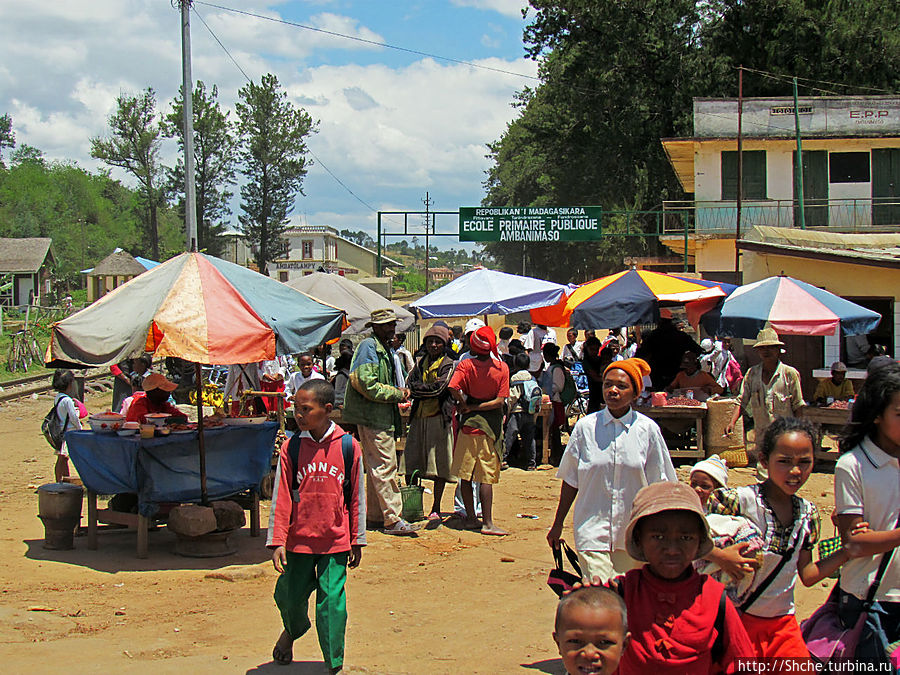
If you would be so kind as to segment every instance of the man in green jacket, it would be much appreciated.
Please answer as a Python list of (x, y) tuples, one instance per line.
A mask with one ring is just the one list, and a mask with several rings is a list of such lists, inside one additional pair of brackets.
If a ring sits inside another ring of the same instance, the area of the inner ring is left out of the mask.
[(395, 439), (401, 434), (402, 426), (398, 403), (408, 400), (410, 393), (408, 389), (395, 386), (398, 381), (397, 364), (391, 345), (395, 332), (397, 318), (392, 309), (373, 310), (366, 325), (372, 328), (374, 336), (363, 340), (358, 346), (351, 362), (349, 385), (346, 390), (342, 418), (344, 422), (357, 425), (367, 474), (367, 522), (383, 523), (385, 534), (412, 535), (418, 528), (401, 519), (402, 503), (399, 488)]

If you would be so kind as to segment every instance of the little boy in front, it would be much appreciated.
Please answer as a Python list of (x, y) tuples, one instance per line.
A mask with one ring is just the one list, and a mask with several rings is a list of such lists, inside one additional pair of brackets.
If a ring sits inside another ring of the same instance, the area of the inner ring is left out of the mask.
[(570, 675), (582, 675), (587, 672), (596, 675), (609, 675), (615, 672), (630, 638), (627, 627), (627, 615), (624, 600), (615, 592), (607, 588), (595, 586), (582, 586), (562, 595), (557, 607), (553, 637), (556, 643), (566, 671)]
[(316, 590), (316, 629), (323, 656), (332, 673), (342, 672), (347, 614), (345, 589), (346, 569), (358, 567), (365, 542), (365, 499), (361, 450), (357, 442), (329, 419), (334, 401), (334, 387), (323, 379), (305, 381), (294, 395), (294, 414), (300, 431), (282, 445), (273, 494), (267, 545), (273, 552), (273, 564), (280, 575), (275, 587), (274, 598), (282, 617), (284, 629), (273, 650), (273, 661), (284, 666), (292, 662), (292, 643), (308, 631), (310, 624), (307, 613), (309, 595)]

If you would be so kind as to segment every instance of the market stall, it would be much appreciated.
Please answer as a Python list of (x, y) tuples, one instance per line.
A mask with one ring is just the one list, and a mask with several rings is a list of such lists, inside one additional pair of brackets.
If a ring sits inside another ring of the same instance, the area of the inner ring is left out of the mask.
[[(146, 439), (136, 436), (121, 437), (115, 434), (98, 434), (88, 431), (70, 431), (65, 435), (70, 457), (88, 493), (88, 549), (97, 549), (97, 522), (135, 526), (138, 534), (137, 557), (147, 557), (147, 533), (151, 519), (158, 511), (161, 503), (199, 501), (200, 469), (196, 431)], [(259, 484), (269, 470), (272, 450), (278, 426), (274, 421), (256, 425), (219, 427), (204, 430), (208, 497), (213, 500), (245, 493), (251, 501), (250, 516), (250, 535), (259, 536)], [(97, 494), (137, 494), (138, 514), (132, 514), (97, 508)]]
[(681, 435), (691, 428), (695, 429), (695, 448), (686, 447), (675, 449), (669, 448), (670, 455), (674, 458), (695, 458), (702, 459), (706, 456), (704, 448), (704, 424), (707, 412), (707, 405), (698, 401), (695, 405), (635, 406), (635, 410), (654, 420), (663, 430), (667, 430), (674, 434)]
[[(126, 441), (120, 447), (118, 438), (109, 437), (106, 456), (114, 456), (117, 448), (132, 447), (135, 459), (130, 460), (127, 452), (119, 458), (119, 479), (128, 478), (119, 488), (142, 488), (145, 505), (161, 501), (199, 502), (208, 506), (211, 495), (226, 497), (221, 479), (211, 480), (207, 457), (207, 443), (230, 447), (229, 451), (221, 450), (216, 477), (245, 466), (243, 455), (256, 457), (265, 444), (266, 467), (273, 450), (276, 425), (268, 425), (252, 433), (267, 434), (265, 443), (260, 440), (245, 446), (240, 433), (203, 430), (201, 365), (224, 365), (252, 363), (306, 350), (339, 335), (346, 322), (344, 312), (253, 271), (201, 253), (182, 253), (124, 284), (85, 309), (53, 325), (47, 360), (47, 367), (79, 367), (108, 365), (143, 352), (181, 358), (194, 363), (198, 390), (198, 429), (181, 440), (163, 439), (158, 447), (176, 449), (181, 463), (154, 462), (155, 439)], [(84, 482), (92, 492), (109, 493), (94, 475)], [(84, 460), (72, 460), (78, 470), (88, 472), (96, 457), (85, 456)], [(138, 516), (138, 524), (146, 526), (146, 511)], [(136, 466), (134, 475), (125, 467)], [(196, 481), (188, 490), (187, 481)], [(237, 474), (249, 480), (249, 474)]]
[[(822, 407), (805, 405), (798, 411), (798, 416), (819, 425), (823, 433), (833, 436), (838, 436), (850, 421), (850, 408), (846, 403)], [(816, 459), (831, 461), (836, 461), (836, 452), (830, 451), (820, 444), (820, 447), (816, 449)]]

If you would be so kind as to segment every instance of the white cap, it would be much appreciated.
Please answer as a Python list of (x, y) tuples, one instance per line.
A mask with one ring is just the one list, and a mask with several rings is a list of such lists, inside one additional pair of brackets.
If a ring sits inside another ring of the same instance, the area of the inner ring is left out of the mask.
[(714, 346), (712, 339), (706, 338), (700, 342), (700, 346), (704, 353), (708, 353), (712, 351)]
[(477, 318), (473, 318), (468, 321), (465, 325), (464, 330), (464, 334), (468, 334), (477, 330), (482, 327), (486, 325), (483, 321)]
[(694, 465), (691, 470), (691, 475), (697, 471), (701, 471), (707, 474), (722, 487), (727, 487), (728, 481), (727, 462), (716, 453)]

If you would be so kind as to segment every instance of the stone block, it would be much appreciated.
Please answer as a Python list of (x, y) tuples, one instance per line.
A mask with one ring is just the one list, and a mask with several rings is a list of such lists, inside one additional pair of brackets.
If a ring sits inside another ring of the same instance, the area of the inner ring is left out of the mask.
[(216, 529), (220, 531), (242, 528), (246, 523), (244, 510), (240, 505), (233, 501), (217, 501), (212, 504), (212, 508), (216, 519)]
[(216, 517), (213, 508), (196, 505), (182, 505), (174, 508), (169, 512), (168, 527), (175, 532), (184, 536), (197, 537), (213, 531), (217, 529)]

